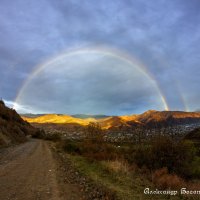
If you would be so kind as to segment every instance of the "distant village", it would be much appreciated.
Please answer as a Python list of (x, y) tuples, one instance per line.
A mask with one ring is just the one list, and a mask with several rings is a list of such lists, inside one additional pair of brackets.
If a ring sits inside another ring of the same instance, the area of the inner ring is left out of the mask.
[[(122, 141), (139, 143), (142, 141), (150, 139), (154, 136), (159, 135), (168, 135), (178, 140), (179, 139), (183, 138), (187, 133), (195, 129), (196, 128), (200, 127), (200, 123), (194, 123), (190, 124), (176, 125), (158, 128), (133, 127), (132, 129), (117, 129), (111, 130), (113, 129), (104, 130), (104, 139), (107, 141), (113, 142), (117, 142)], [(81, 139), (85, 138), (85, 129), (83, 128), (77, 127), (69, 129), (67, 127), (65, 128), (57, 128), (53, 126), (45, 126), (44, 130), (47, 135), (53, 135), (57, 134), (58, 135), (63, 139), (75, 139), (73, 140)]]

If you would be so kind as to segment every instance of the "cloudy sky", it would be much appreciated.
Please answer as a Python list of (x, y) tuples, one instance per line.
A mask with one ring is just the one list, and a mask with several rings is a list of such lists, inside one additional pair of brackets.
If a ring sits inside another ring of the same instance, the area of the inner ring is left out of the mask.
[[(0, 95), (10, 106), (14, 104), (16, 109), (20, 112), (50, 112), (74, 114), (78, 113), (127, 114), (144, 112), (149, 109), (163, 110), (167, 107), (172, 110), (185, 110), (192, 111), (200, 109), (200, 72), (199, 68), (200, 58), (200, 0), (119, 0), (112, 1), (102, 0), (98, 1), (86, 0), (42, 0), (38, 1), (32, 0), (0, 0)], [(33, 71), (47, 61), (51, 61), (33, 76)], [(55, 60), (62, 54), (62, 58)]]

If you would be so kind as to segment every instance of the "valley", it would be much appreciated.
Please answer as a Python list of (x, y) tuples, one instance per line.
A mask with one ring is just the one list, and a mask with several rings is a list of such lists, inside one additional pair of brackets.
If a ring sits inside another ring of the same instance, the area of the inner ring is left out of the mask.
[(200, 54), (200, 0), (162, 0), (158, 1), (138, 0), (97, 1), (65, 0), (44, 0), (40, 1), (30, 0), (17, 0), (11, 1), (1, 0), (0, 13), (0, 200), (200, 200)]
[(170, 111), (155, 111), (151, 110), (139, 115), (115, 116), (110, 116), (98, 115), (94, 116), (90, 115), (76, 115), (76, 117), (68, 115), (54, 114), (41, 115), (25, 114), (21, 117), (26, 121), (30, 123), (37, 128), (44, 129), (48, 135), (53, 135), (57, 134), (64, 139), (76, 139), (85, 137), (85, 128), (91, 123), (95, 123), (100, 125), (105, 135), (105, 140), (110, 141), (127, 141), (137, 143), (141, 140), (151, 139), (154, 136), (158, 134), (163, 135), (169, 135), (177, 139), (183, 138), (185, 135), (194, 129), (200, 127), (200, 112), (192, 112)]
[[(28, 199), (77, 200), (122, 200), (155, 199), (162, 200), (169, 199), (169, 195), (144, 195), (145, 188), (158, 189), (163, 190), (172, 189), (177, 191), (181, 188), (186, 187), (191, 190), (199, 190), (200, 186), (200, 158), (199, 143), (200, 112), (148, 111), (140, 115), (120, 116), (112, 116), (98, 115), (94, 116), (82, 115), (73, 116), (57, 114), (37, 115), (29, 114), (20, 116), (13, 110), (6, 107), (2, 101), (1, 107), (2, 111), (0, 118), (3, 142), (0, 149), (0, 199), (20, 199), (24, 200)], [(184, 198), (187, 199), (199, 199), (196, 195), (189, 196), (177, 194), (176, 196), (170, 196), (170, 199), (177, 200)]]

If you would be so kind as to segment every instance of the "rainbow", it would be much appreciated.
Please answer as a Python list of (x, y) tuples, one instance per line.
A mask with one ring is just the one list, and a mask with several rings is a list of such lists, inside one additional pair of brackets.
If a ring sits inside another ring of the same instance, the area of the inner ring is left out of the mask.
[[(189, 112), (190, 112), (190, 110), (188, 106), (188, 104), (184, 95), (183, 88), (182, 88), (178, 79), (174, 79), (172, 74), (170, 77), (171, 82), (172, 80), (173, 85), (173, 89), (172, 93), (175, 94), (178, 99), (180, 104), (184, 110), (184, 111)], [(167, 67), (171, 64), (169, 64), (167, 59), (166, 59), (161, 55), (158, 56), (160, 57), (156, 57), (157, 63), (158, 61), (160, 68), (161, 66), (167, 68), (169, 68)]]
[(127, 64), (136, 66), (139, 71), (150, 78), (150, 80), (154, 82), (157, 91), (163, 104), (163, 106), (165, 110), (169, 110), (169, 106), (165, 97), (158, 83), (154, 77), (148, 70), (146, 66), (137, 59), (132, 56), (131, 57), (128, 53), (122, 52), (116, 49), (110, 48), (103, 46), (97, 46), (99, 47), (81, 48), (75, 49), (62, 52), (58, 55), (36, 66), (22, 85), (22, 86), (18, 92), (15, 99), (15, 103), (18, 103), (24, 91), (33, 78), (37, 76), (42, 70), (46, 68), (50, 65), (69, 56), (79, 55), (82, 54), (91, 53), (95, 54), (100, 53), (103, 55), (107, 55), (116, 58), (120, 59), (126, 62)]

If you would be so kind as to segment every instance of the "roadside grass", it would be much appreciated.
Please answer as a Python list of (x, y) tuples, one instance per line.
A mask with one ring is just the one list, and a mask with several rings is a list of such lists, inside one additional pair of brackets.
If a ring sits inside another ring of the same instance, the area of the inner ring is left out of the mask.
[[(72, 161), (73, 166), (78, 170), (80, 174), (87, 177), (91, 180), (96, 184), (102, 185), (108, 189), (116, 193), (117, 198), (121, 200), (131, 200), (138, 199), (136, 200), (142, 199), (140, 200), (147, 199), (169, 199), (170, 196), (152, 195), (144, 195), (144, 189), (148, 187), (152, 189), (155, 187), (151, 182), (136, 171), (129, 169), (125, 162), (125, 161), (116, 160), (117, 161), (96, 161), (92, 162), (85, 158), (81, 156), (68, 154), (68, 158)], [(171, 197), (170, 199), (179, 199), (177, 196), (175, 197)]]
[[(169, 199), (173, 200), (184, 199), (191, 199), (187, 197), (178, 195), (174, 196), (170, 195), (151, 195), (144, 194), (144, 189), (148, 188), (154, 192), (157, 188), (162, 191), (170, 190), (171, 191), (178, 190), (182, 187), (193, 188), (199, 188), (199, 181), (196, 182), (187, 180), (187, 182), (175, 173), (169, 171), (166, 165), (170, 167), (172, 162), (168, 158), (171, 154), (171, 150), (176, 149), (179, 156), (188, 155), (188, 152), (195, 152), (192, 145), (188, 143), (179, 144), (182, 151), (178, 148), (169, 148), (168, 145), (161, 145), (160, 143), (165, 140), (164, 138), (156, 143), (151, 145), (147, 144), (141, 145), (137, 145), (103, 142), (102, 140), (88, 139), (81, 141), (67, 140), (58, 145), (64, 151), (74, 167), (79, 173), (88, 178), (97, 186), (102, 186), (116, 195), (118, 200), (133, 200), (157, 199), (162, 200)], [(191, 159), (190, 166), (186, 165), (185, 166), (198, 180), (199, 170), (199, 157), (194, 158)], [(184, 167), (181, 164), (175, 165), (177, 161), (173, 163), (177, 170), (181, 167)], [(161, 157), (165, 159), (166, 166), (162, 166)], [(189, 164), (189, 161), (185, 162), (185, 157), (179, 162)], [(195, 168), (195, 171), (190, 170)], [(192, 198), (196, 200), (196, 197)]]

